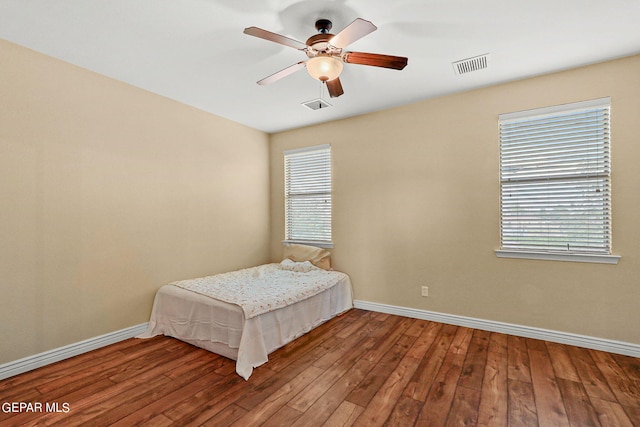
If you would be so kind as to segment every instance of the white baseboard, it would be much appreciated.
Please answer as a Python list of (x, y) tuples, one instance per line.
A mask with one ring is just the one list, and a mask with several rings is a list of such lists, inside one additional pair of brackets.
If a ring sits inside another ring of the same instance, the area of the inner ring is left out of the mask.
[(139, 325), (134, 326), (58, 348), (0, 365), (0, 380), (44, 366), (65, 359), (134, 337), (143, 333), (147, 328), (148, 323), (144, 323)]
[[(571, 345), (635, 357), (640, 357), (640, 345), (636, 344), (562, 332), (468, 317), (364, 301), (354, 300), (354, 308), (432, 321), (483, 330)], [(0, 365), (0, 380), (4, 379), (65, 359), (137, 336), (146, 331), (148, 322), (79, 342)]]
[(525, 326), (467, 317), (423, 310), (355, 300), (354, 307), (360, 309), (432, 321), (483, 330), (542, 340), (592, 349), (635, 357), (640, 357), (640, 345), (626, 342), (610, 340), (594, 337), (574, 334)]

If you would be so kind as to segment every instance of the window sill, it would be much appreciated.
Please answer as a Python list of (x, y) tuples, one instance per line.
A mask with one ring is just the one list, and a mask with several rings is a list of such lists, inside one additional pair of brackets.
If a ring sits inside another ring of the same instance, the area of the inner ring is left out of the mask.
[(564, 253), (539, 252), (527, 251), (500, 250), (495, 251), (497, 257), (502, 258), (534, 259), (539, 260), (567, 261), (574, 262), (599, 263), (608, 264), (617, 264), (621, 257), (618, 255), (600, 255), (586, 254)]
[(308, 241), (301, 240), (284, 240), (282, 241), (283, 245), (292, 244), (298, 244), (302, 245), (313, 246), (321, 248), (325, 248), (330, 249), (334, 247), (333, 243), (331, 242)]

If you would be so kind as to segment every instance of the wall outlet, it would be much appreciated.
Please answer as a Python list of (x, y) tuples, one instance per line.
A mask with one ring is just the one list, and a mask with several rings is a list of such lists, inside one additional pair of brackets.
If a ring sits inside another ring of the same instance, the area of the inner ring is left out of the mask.
[(428, 287), (426, 286), (422, 286), (421, 289), (421, 294), (423, 297), (427, 297), (428, 295)]

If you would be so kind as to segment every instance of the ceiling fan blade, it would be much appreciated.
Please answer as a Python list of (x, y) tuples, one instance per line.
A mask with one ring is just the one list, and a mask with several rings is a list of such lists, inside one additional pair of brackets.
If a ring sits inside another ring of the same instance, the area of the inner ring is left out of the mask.
[(408, 62), (408, 58), (395, 56), (358, 52), (346, 52), (342, 57), (344, 62), (348, 63), (372, 66), (401, 70), (405, 68)]
[(336, 78), (332, 80), (326, 81), (326, 83), (330, 97), (334, 98), (340, 96), (345, 93), (344, 92), (339, 77)]
[(330, 45), (341, 49), (356, 41), (372, 32), (378, 28), (374, 24), (361, 18), (358, 18), (341, 31), (330, 40)]
[(306, 65), (306, 61), (301, 61), (275, 73), (257, 82), (257, 84), (262, 85), (267, 85), (275, 82), (305, 67)]
[(245, 34), (260, 38), (294, 48), (300, 50), (305, 50), (308, 46), (306, 44), (294, 39), (275, 33), (256, 27), (249, 27), (244, 29)]

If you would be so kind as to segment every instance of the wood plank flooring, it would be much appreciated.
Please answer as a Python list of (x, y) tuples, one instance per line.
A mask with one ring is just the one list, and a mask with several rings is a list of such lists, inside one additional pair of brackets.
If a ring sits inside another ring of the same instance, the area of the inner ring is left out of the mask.
[[(640, 426), (640, 359), (520, 337), (353, 309), (270, 355), (270, 362), (256, 369), (248, 382), (236, 375), (234, 362), (168, 337), (158, 337), (147, 340), (131, 339), (1, 381), (0, 386), (0, 426), (50, 425), (59, 426), (325, 426), (616, 426)], [(19, 405), (31, 403), (31, 411)]]

